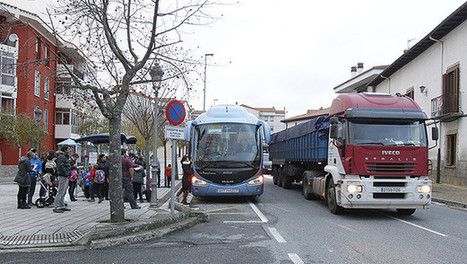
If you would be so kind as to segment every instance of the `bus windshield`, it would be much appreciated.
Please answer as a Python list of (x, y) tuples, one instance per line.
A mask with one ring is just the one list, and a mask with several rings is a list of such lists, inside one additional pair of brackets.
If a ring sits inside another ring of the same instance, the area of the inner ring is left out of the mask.
[(347, 143), (350, 145), (369, 145), (392, 146), (427, 146), (427, 140), (426, 136), (425, 125), (423, 121), (397, 121), (385, 122), (379, 121), (363, 122), (353, 121), (349, 123), (349, 135)]
[(194, 164), (197, 169), (212, 168), (244, 168), (248, 167), (257, 169), (260, 165), (261, 146), (259, 126), (248, 124), (227, 123), (225, 124), (208, 124), (195, 127), (193, 156)]

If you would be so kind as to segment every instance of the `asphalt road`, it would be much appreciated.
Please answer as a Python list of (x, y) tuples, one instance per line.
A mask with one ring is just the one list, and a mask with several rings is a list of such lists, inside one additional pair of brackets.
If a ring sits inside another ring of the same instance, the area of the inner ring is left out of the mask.
[(348, 211), (343, 215), (337, 216), (330, 213), (323, 201), (309, 201), (302, 198), (300, 187), (286, 190), (273, 185), (271, 180), (267, 179), (265, 192), (261, 197), (253, 199), (238, 198), (224, 199), (203, 199), (195, 198), (192, 202), (193, 206), (210, 212), (211, 216), (209, 223), (200, 224), (188, 230), (167, 236), (162, 239), (131, 245), (101, 250), (85, 251), (0, 254), (0, 263), (170, 263), (425, 263), (464, 263), (467, 258), (467, 211), (449, 208), (443, 205), (434, 204), (429, 210), (417, 210), (414, 215), (402, 217), (397, 215), (395, 210), (368, 210)]

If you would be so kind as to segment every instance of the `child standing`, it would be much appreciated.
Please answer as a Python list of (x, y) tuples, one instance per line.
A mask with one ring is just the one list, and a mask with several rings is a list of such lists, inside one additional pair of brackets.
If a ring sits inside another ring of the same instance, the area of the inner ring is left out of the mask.
[(169, 165), (165, 168), (165, 172), (167, 184), (166, 184), (169, 188), (170, 186), (171, 181), (171, 177), (172, 171), (171, 164), (167, 164)]
[(84, 188), (84, 192), (86, 199), (86, 200), (90, 201), (91, 193), (92, 193), (91, 186), (92, 185), (91, 176), (92, 166), (88, 166), (87, 171), (83, 173), (82, 178), (82, 180)]

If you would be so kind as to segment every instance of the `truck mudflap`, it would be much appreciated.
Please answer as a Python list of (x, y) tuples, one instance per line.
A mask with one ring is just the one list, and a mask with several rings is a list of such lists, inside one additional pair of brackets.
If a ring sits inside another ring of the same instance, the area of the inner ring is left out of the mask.
[(353, 179), (345, 179), (338, 181), (339, 184), (336, 189), (338, 200), (338, 204), (345, 208), (363, 208), (372, 209), (397, 208), (402, 209), (429, 208), (432, 196), (431, 189), (432, 184), (431, 180), (425, 179), (421, 180), (408, 177), (401, 179), (376, 179), (370, 176), (369, 178)]

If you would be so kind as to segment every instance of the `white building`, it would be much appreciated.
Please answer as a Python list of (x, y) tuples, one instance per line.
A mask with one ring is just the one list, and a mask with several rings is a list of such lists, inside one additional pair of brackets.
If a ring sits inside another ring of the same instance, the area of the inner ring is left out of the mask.
[(265, 122), (269, 125), (271, 129), (271, 133), (279, 132), (280, 131), (285, 129), (285, 124), (280, 121), (284, 119), (285, 119), (285, 110), (277, 110), (273, 107), (269, 108), (261, 108), (253, 107), (246, 105), (242, 104), (241, 107), (245, 108), (248, 112), (252, 114), (257, 118), (264, 121)]
[(289, 128), (308, 121), (319, 116), (326, 115), (330, 114), (329, 113), (329, 107), (327, 108), (323, 108), (316, 110), (309, 109), (308, 108), (307, 113), (300, 115), (294, 116), (280, 121), (285, 124), (286, 128)]
[[(416, 101), (431, 120), (427, 120), (428, 128), (428, 136), (431, 140), (431, 127), (436, 125), (439, 129), (439, 136), (438, 145), (429, 151), (429, 156), (433, 163), (433, 180), (436, 179), (438, 151), (440, 155), (440, 164), (439, 169), (441, 182), (467, 186), (467, 140), (465, 136), (467, 132), (467, 120), (464, 114), (463, 109), (467, 102), (465, 94), (467, 90), (467, 72), (464, 68), (467, 64), (467, 1), (443, 21), (427, 35), (376, 76), (373, 80), (367, 83), (367, 88), (354, 89), (348, 88), (344, 84), (333, 89), (337, 92), (364, 91), (386, 92), (391, 94), (400, 93), (411, 97)], [(430, 140), (430, 146), (435, 144)]]

